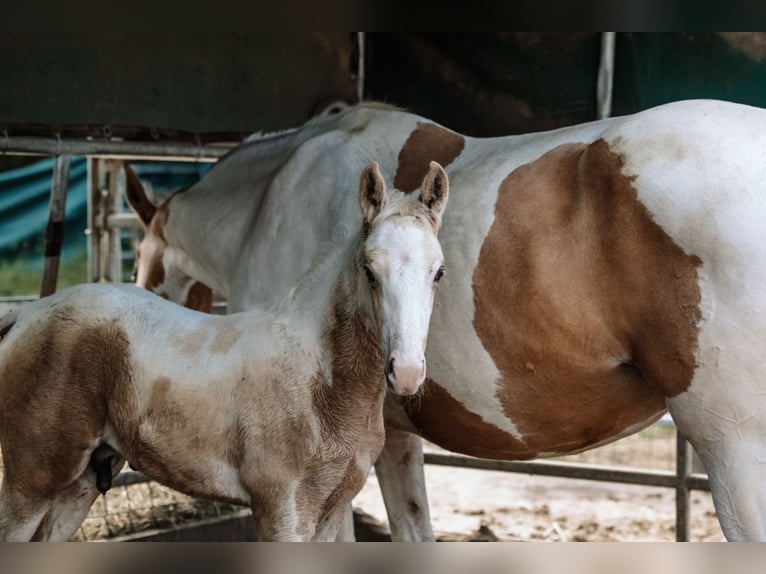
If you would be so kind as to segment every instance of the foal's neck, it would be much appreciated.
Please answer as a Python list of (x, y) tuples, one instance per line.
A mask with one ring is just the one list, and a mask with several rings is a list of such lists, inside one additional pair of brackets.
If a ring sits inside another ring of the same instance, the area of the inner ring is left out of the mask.
[(377, 409), (385, 391), (383, 368), (384, 363), (379, 332), (366, 282), (361, 283), (358, 259), (362, 245), (361, 233), (319, 258), (302, 279), (289, 299), (303, 317), (312, 316), (318, 331), (324, 367), (319, 374), (313, 400), (325, 406), (318, 412), (325, 413), (334, 420), (360, 420), (360, 416), (367, 417), (371, 409)]

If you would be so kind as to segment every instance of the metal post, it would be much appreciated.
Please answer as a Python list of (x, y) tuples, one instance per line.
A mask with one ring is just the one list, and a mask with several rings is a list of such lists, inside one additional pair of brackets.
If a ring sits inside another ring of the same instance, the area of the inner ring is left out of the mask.
[(58, 155), (55, 160), (51, 189), (49, 212), (49, 220), (45, 232), (45, 242), (44, 265), (40, 296), (44, 297), (55, 292), (57, 282), (60, 258), (64, 235), (64, 227), (66, 200), (71, 160), (70, 155)]
[(364, 100), (365, 92), (365, 49), (366, 37), (365, 32), (357, 32), (358, 59), (357, 74), (357, 100), (360, 102)]
[(611, 113), (614, 70), (615, 36), (616, 32), (603, 32), (601, 38), (601, 49), (600, 62), (597, 81), (597, 119), (602, 119), (610, 117)]
[(676, 541), (690, 541), (690, 496), (689, 477), (692, 472), (692, 457), (691, 446), (679, 430), (677, 433), (676, 489)]

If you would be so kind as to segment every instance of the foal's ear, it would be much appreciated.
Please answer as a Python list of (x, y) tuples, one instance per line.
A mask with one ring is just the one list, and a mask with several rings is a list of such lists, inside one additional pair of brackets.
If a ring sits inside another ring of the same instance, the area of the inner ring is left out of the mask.
[(125, 194), (127, 202), (132, 209), (141, 220), (145, 226), (148, 226), (156, 212), (157, 208), (147, 196), (143, 186), (135, 172), (126, 164), (124, 164), (125, 179), (126, 183)]
[(420, 200), (424, 205), (430, 209), (438, 225), (441, 220), (441, 216), (446, 206), (449, 193), (449, 182), (447, 174), (440, 164), (434, 161), (430, 162), (429, 170), (424, 178), (421, 188)]
[(365, 226), (369, 226), (385, 207), (386, 203), (386, 184), (380, 172), (379, 167), (377, 162), (373, 162), (364, 169), (360, 177), (359, 190), (359, 200)]

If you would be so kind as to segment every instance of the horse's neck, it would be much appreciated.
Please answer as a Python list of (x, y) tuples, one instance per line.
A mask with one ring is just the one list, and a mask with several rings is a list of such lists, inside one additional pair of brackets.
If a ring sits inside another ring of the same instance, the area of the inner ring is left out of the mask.
[(275, 167), (271, 162), (262, 162), (257, 173), (253, 166), (245, 166), (242, 157), (230, 160), (235, 169), (213, 170), (194, 187), (173, 197), (169, 203), (168, 232), (172, 237), (172, 242), (188, 255), (189, 274), (226, 294), (241, 265), (242, 241), (248, 237), (248, 230), (266, 192), (267, 184)]
[[(274, 175), (299, 145), (322, 131), (330, 129), (332, 125), (312, 125), (275, 134), (250, 137), (220, 160), (201, 181), (190, 189), (174, 196), (168, 204), (169, 212), (168, 227), (176, 245), (189, 256), (183, 265), (194, 268), (185, 271), (226, 293), (241, 265), (242, 242), (249, 237), (248, 232), (259, 212), (259, 208)], [(175, 221), (181, 222), (177, 227)]]

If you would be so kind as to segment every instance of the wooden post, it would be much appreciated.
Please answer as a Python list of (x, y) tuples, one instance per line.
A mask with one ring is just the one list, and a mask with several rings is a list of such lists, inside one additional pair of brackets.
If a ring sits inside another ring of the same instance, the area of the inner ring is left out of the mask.
[(105, 162), (107, 180), (105, 189), (102, 193), (102, 204), (104, 239), (103, 248), (103, 270), (105, 280), (109, 282), (122, 282), (122, 254), (120, 234), (120, 229), (109, 225), (110, 218), (120, 211), (121, 198), (119, 184), (122, 161), (110, 159)]
[(88, 277), (90, 282), (99, 282), (101, 278), (100, 262), (101, 254), (101, 237), (102, 227), (101, 223), (100, 202), (101, 160), (98, 158), (87, 158), (88, 173), (87, 206), (88, 228), (86, 231), (88, 238)]
[(64, 237), (64, 226), (66, 199), (71, 159), (70, 155), (60, 155), (55, 158), (54, 170), (52, 178), (49, 214), (49, 220), (45, 232), (45, 246), (43, 275), (40, 294), (41, 298), (54, 293), (56, 289), (61, 251)]

